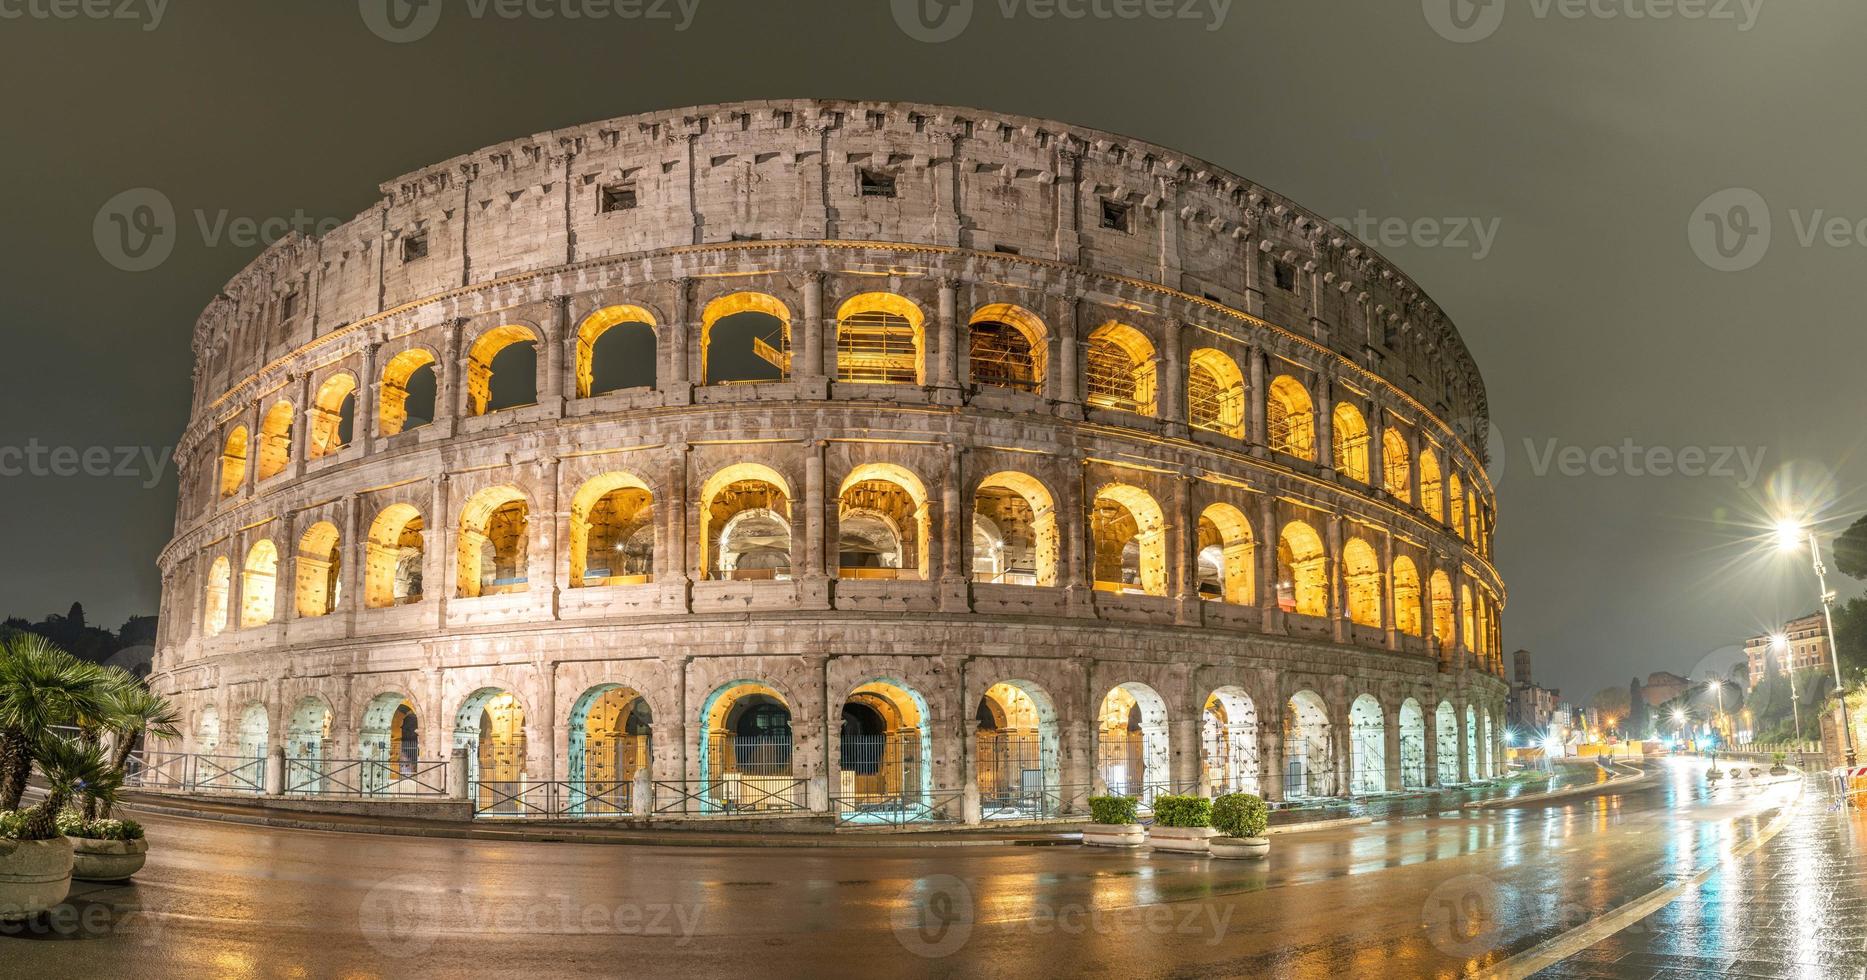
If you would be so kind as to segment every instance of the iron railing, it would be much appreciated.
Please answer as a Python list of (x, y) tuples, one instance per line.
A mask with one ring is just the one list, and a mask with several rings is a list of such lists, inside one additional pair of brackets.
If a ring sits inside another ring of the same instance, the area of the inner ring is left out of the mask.
[(214, 756), (192, 755), (192, 776), (189, 789), (211, 789), (259, 793), (265, 790), (267, 760), (262, 757)]
[(444, 761), (321, 759), (286, 758), (284, 791), (286, 795), (380, 798), (399, 798), (444, 797), (448, 795), (448, 763)]
[(1091, 786), (1084, 784), (1051, 785), (1035, 783), (1028, 785), (983, 796), (981, 802), (982, 820), (1051, 819), (1087, 813)]
[(560, 781), (474, 781), (470, 793), (477, 817), (503, 818), (560, 819), (613, 818), (634, 815), (632, 783), (627, 781)]
[(955, 790), (930, 793), (916, 793), (894, 796), (861, 795), (849, 796), (833, 796), (830, 801), (836, 827), (900, 827), (912, 825), (957, 822), (963, 819), (962, 807), (964, 792)]
[(704, 780), (654, 781), (654, 813), (689, 815), (738, 815), (806, 812), (808, 808), (807, 781), (798, 777), (769, 775), (756, 776), (728, 773), (720, 778)]

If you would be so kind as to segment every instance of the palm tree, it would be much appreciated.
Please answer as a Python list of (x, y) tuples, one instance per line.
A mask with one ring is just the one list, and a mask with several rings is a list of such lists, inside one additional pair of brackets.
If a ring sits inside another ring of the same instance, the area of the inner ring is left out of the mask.
[[(152, 692), (136, 677), (118, 668), (108, 668), (106, 673), (111, 689), (107, 709), (100, 719), (98, 727), (114, 736), (114, 741), (108, 760), (111, 768), (121, 776), (127, 775), (126, 767), (140, 733), (163, 739), (179, 738), (180, 713), (168, 700)], [(84, 815), (87, 820), (97, 818), (101, 803), (103, 816), (108, 816), (111, 803), (88, 791), (84, 798)]]
[(81, 791), (107, 803), (113, 801), (122, 781), (122, 773), (112, 770), (100, 747), (46, 733), (36, 739), (31, 751), (47, 784), (47, 796), (27, 812), (19, 834), (21, 840), (49, 840), (58, 836), (57, 818), (74, 796)]
[(0, 635), (0, 810), (18, 809), (38, 749), (51, 727), (103, 715), (108, 688), (103, 668), (78, 660), (39, 635), (15, 631)]

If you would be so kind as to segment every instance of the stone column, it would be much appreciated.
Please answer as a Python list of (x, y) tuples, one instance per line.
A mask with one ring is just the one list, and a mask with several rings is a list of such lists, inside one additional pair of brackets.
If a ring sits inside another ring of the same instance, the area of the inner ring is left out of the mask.
[(460, 350), (460, 336), (464, 320), (452, 320), (444, 333), (440, 354), (441, 361), (435, 366), (437, 389), (434, 408), (433, 431), (439, 437), (451, 436), (455, 431), (458, 419), (466, 415), (464, 386), (465, 369)]
[(537, 388), (538, 403), (549, 414), (561, 416), (564, 410), (566, 365), (565, 349), (567, 343), (575, 344), (570, 324), (570, 297), (562, 296), (553, 300), (552, 322), (546, 327), (537, 366), (542, 376)]
[(660, 592), (660, 605), (664, 610), (683, 611), (688, 609), (697, 560), (688, 546), (694, 536), (690, 531), (692, 518), (688, 505), (688, 445), (682, 441), (669, 444), (664, 461), (663, 490), (655, 505), (664, 511), (662, 539), (654, 560), (655, 578), (664, 584)]
[(1326, 372), (1318, 374), (1316, 382), (1316, 410), (1318, 414), (1317, 462), (1323, 478), (1332, 478), (1335, 474), (1333, 377)]
[(1089, 539), (1087, 512), (1089, 505), (1086, 490), (1087, 477), (1081, 457), (1073, 454), (1064, 458), (1064, 479), (1059, 482), (1058, 506), (1063, 510), (1060, 547), (1063, 563), (1062, 578), (1066, 591), (1066, 601), (1070, 616), (1084, 616), (1093, 615), (1092, 576), (1093, 547)]
[(1261, 544), (1256, 550), (1258, 561), (1258, 601), (1261, 614), (1261, 629), (1267, 633), (1280, 631), (1280, 609), (1278, 601), (1278, 586), (1276, 557), (1281, 531), (1276, 519), (1275, 500), (1268, 494), (1262, 494), (1259, 500), (1259, 521)]
[(1079, 325), (1080, 302), (1071, 298), (1060, 304), (1057, 328), (1057, 388), (1053, 396), (1058, 405), (1059, 414), (1065, 418), (1081, 420), (1083, 395), (1079, 370), (1080, 358), (1078, 333)]
[(813, 439), (804, 445), (805, 477), (803, 520), (793, 522), (794, 534), (802, 536), (804, 561), (799, 583), (800, 605), (804, 608), (828, 608), (830, 603), (830, 579), (836, 576), (840, 559), (835, 553), (826, 554), (827, 540), (838, 522), (831, 520), (828, 508), (831, 502), (826, 488), (824, 453), (825, 443)]
[(561, 493), (559, 485), (560, 462), (556, 457), (539, 460), (537, 470), (542, 499), (538, 502), (541, 515), (530, 523), (533, 529), (529, 535), (528, 588), (534, 606), (542, 605), (550, 617), (556, 619), (559, 607), (559, 588), (558, 571), (560, 562), (558, 528), (567, 521), (560, 505)]
[(1476, 773), (1472, 772), (1470, 738), (1472, 734), (1466, 723), (1466, 703), (1461, 700), (1455, 700), (1454, 704), (1458, 746), (1458, 769), (1461, 784), (1474, 781)]
[(792, 362), (794, 379), (802, 389), (808, 389), (807, 398), (822, 398), (828, 396), (825, 386), (823, 299), (825, 275), (822, 271), (812, 270), (805, 274), (802, 288), (803, 308), (802, 328), (798, 351)]
[[(1179, 320), (1168, 320), (1165, 325), (1158, 408), (1159, 417), (1166, 423), (1169, 434), (1185, 437), (1188, 414), (1184, 395), (1186, 369), (1182, 350), (1184, 326)], [(1171, 219), (1163, 219), (1163, 223), (1170, 223)]]
[(970, 523), (964, 510), (965, 467), (964, 463), (965, 449), (957, 444), (947, 444), (946, 472), (942, 483), (939, 512), (941, 535), (941, 551), (940, 604), (943, 611), (964, 611), (969, 608), (968, 565), (965, 556), (965, 544)]
[(449, 501), (449, 475), (442, 473), (435, 476), (432, 486), (429, 511), (424, 517), (423, 546), (423, 603), (434, 610), (436, 624), (445, 623), (445, 607), (456, 591), (457, 564), (454, 549), (457, 545), (456, 533), (451, 524)]
[(1266, 800), (1281, 801), (1286, 798), (1284, 793), (1283, 716), (1288, 706), (1281, 704), (1269, 704), (1261, 708), (1258, 729), (1259, 751), (1259, 776), (1261, 795)]
[(1170, 779), (1172, 791), (1176, 793), (1195, 793), (1200, 780), (1202, 746), (1200, 717), (1182, 718), (1170, 722)]
[(1183, 473), (1173, 477), (1171, 508), (1167, 536), (1169, 591), (1176, 603), (1176, 622), (1185, 625), (1199, 625), (1203, 620), (1203, 606), (1199, 593), (1197, 553), (1198, 549), (1198, 518), (1195, 512), (1193, 488), (1194, 478), (1189, 474)]
[(672, 281), (671, 321), (663, 332), (666, 336), (668, 370), (662, 387), (666, 394), (667, 405), (684, 405), (692, 403), (695, 384), (705, 379), (697, 379), (692, 369), (690, 352), (700, 341), (698, 335), (700, 331), (694, 322), (696, 315), (694, 308), (694, 279), (681, 278)]
[(1367, 452), (1370, 495), (1378, 499), (1388, 497), (1385, 490), (1386, 482), (1385, 476), (1384, 411), (1379, 402), (1371, 397), (1366, 403), (1364, 415), (1368, 420), (1370, 432)]
[(298, 543), (295, 536), (295, 514), (288, 510), (278, 516), (274, 530), (278, 557), (275, 568), (273, 623), (283, 624), (296, 617), (296, 582), (298, 561)]
[(1247, 357), (1249, 376), (1247, 398), (1248, 421), (1247, 434), (1247, 452), (1258, 459), (1268, 457), (1267, 410), (1267, 367), (1264, 352), (1254, 346), (1247, 349)]
[(935, 399), (944, 403), (958, 404), (960, 388), (965, 384), (962, 365), (968, 360), (961, 354), (958, 321), (958, 279), (944, 277), (939, 280), (935, 344), (932, 356), (933, 368), (931, 383), (940, 390)]
[(1395, 593), (1393, 572), (1395, 557), (1394, 540), (1391, 532), (1383, 534), (1382, 568), (1380, 572), (1380, 598), (1382, 609), (1382, 626), (1385, 633), (1385, 643), (1389, 650), (1399, 650), (1399, 636), (1397, 626), (1397, 598)]
[(1449, 573), (1452, 609), (1453, 660), (1458, 669), (1464, 670), (1470, 666), (1469, 653), (1469, 639), (1466, 635), (1465, 626), (1465, 612), (1462, 587), (1463, 575), (1458, 565), (1453, 564)]
[[(302, 476), (309, 460), (310, 434), (313, 424), (319, 415), (324, 414), (320, 408), (312, 404), (312, 394), (310, 386), (310, 373), (306, 372), (297, 376), (293, 381), (294, 390), (291, 396), (298, 410), (290, 435), (286, 474), (295, 479)], [(264, 419), (265, 406), (262, 401), (260, 420)], [(257, 465), (253, 468), (257, 476)], [(254, 463), (259, 459), (255, 454)]]
[(1402, 741), (1399, 723), (1399, 707), (1383, 704), (1383, 757), (1385, 765), (1384, 780), (1386, 790), (1392, 792), (1404, 789), (1404, 776), (1402, 764)]
[(1408, 504), (1417, 507), (1422, 506), (1421, 485), (1421, 441), (1417, 426), (1408, 432), (1407, 438), (1409, 454), (1408, 485)]
[(366, 567), (368, 552), (366, 537), (370, 523), (369, 515), (365, 514), (363, 498), (360, 494), (352, 493), (345, 500), (345, 526), (339, 544), (339, 554), (345, 556), (339, 572), (342, 592), (339, 602), (331, 607), (333, 613), (341, 611), (349, 618), (350, 631), (354, 632), (356, 620), (367, 604), (364, 593)]
[(1436, 788), (1442, 785), (1439, 775), (1438, 764), (1438, 742), (1437, 701), (1423, 708), (1424, 716), (1425, 745), (1424, 750), (1426, 786)]
[(373, 454), (377, 435), (381, 390), (377, 364), (381, 344), (372, 340), (364, 344), (361, 350), (361, 372), (360, 383), (356, 395), (357, 401), (353, 427), (353, 441), (360, 446), (363, 455)]
[(1350, 628), (1346, 598), (1346, 577), (1342, 559), (1344, 536), (1342, 524), (1344, 520), (1339, 516), (1330, 516), (1325, 523), (1326, 536), (1328, 599), (1329, 607), (1327, 611), (1331, 622), (1335, 641), (1339, 643), (1347, 642)]

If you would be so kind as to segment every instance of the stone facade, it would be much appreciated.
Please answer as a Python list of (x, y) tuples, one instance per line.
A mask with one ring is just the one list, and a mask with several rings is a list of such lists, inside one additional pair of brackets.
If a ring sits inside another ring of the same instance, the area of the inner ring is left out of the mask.
[[(670, 786), (718, 778), (721, 696), (744, 687), (789, 713), (789, 772), (830, 783), (849, 766), (850, 699), (878, 684), (899, 702), (884, 734), (909, 726), (923, 738), (922, 779), (942, 790), (979, 781), (983, 698), (1008, 682), (1037, 704), (1045, 783), (1111, 783), (1111, 691), (1146, 733), (1146, 781), (1189, 788), (1213, 780), (1215, 703), (1252, 757), (1249, 785), (1269, 795), (1337, 793), (1474, 779), (1503, 769), (1502, 583), (1489, 559), (1496, 504), (1484, 470), (1485, 388), (1456, 331), (1417, 286), (1364, 245), (1277, 194), (1176, 151), (1061, 123), (961, 109), (893, 103), (785, 101), (722, 105), (623, 118), (504, 143), (388, 182), (380, 204), (323, 238), (280, 241), (231, 282), (199, 319), (192, 419), (176, 453), (183, 484), (174, 539), (162, 554), (163, 612), (153, 683), (186, 711), (190, 750), (235, 756), (316, 738), (326, 759), (379, 754), (384, 704), (406, 708), (421, 759), (479, 745), (488, 694), (511, 695), (523, 714), (511, 777), (540, 783), (584, 778), (592, 696), (616, 687), (645, 703), (646, 768)], [(616, 323), (650, 336), (653, 383), (596, 392), (593, 361)], [(771, 325), (762, 350), (774, 377), (728, 379), (724, 320)], [(502, 352), (529, 343), (537, 352), (528, 405), (497, 410)], [(433, 421), (407, 419), (411, 365), (435, 375)], [(639, 557), (623, 575), (591, 543)]]

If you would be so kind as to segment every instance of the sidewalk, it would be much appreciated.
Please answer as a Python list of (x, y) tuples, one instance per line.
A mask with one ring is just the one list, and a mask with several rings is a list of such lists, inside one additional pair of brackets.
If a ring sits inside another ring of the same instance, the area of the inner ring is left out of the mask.
[(1826, 794), (1825, 775), (1812, 776), (1799, 807), (1777, 836), (1762, 848), (1718, 871), (1699, 886), (1626, 929), (1541, 972), (1538, 978), (1820, 977), (1827, 978), (1867, 978), (1867, 811), (1842, 808), (1836, 798)]

